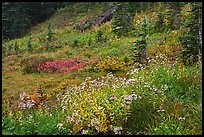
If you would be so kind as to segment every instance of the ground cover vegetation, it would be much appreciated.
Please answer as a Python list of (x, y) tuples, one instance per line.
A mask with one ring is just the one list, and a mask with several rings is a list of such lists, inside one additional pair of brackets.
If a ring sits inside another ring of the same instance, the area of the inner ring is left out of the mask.
[[(37, 3), (14, 2), (16, 3), (2, 2), (2, 25), (2, 119), (2, 134), (7, 135), (79, 135), (83, 134), (96, 135), (202, 135), (202, 2), (85, 2), (61, 3), (53, 2)], [(98, 24), (94, 21), (102, 18), (104, 22)], [(110, 17), (106, 20), (106, 13)], [(114, 13), (107, 12), (111, 9)]]

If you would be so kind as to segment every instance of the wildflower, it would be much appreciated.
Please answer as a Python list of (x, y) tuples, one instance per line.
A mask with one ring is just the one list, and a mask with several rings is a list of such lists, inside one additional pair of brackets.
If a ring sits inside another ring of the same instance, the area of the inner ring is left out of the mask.
[(131, 96), (132, 96), (132, 100), (136, 100), (137, 99), (137, 95), (133, 93)]
[(72, 122), (73, 120), (73, 118), (69, 116), (67, 116), (67, 122)]
[(27, 95), (26, 93), (22, 93), (21, 95), (20, 93), (20, 99), (23, 100), (25, 100), (23, 99), (28, 96)]
[(99, 126), (98, 128), (96, 125), (95, 129), (99, 132), (100, 132)]
[(35, 100), (31, 100), (31, 102), (35, 104), (37, 102)]
[(63, 112), (66, 108), (66, 106), (63, 106), (62, 109)]
[(88, 130), (84, 130), (84, 128), (81, 133), (82, 134), (87, 134), (88, 132)]
[(132, 43), (135, 43), (136, 41), (137, 40), (133, 40)]
[(57, 128), (61, 129), (62, 127), (63, 129), (63, 124), (62, 123), (58, 123), (57, 126)]
[(126, 83), (126, 85), (128, 85), (135, 82), (137, 80), (135, 79), (129, 79)]
[(13, 112), (11, 111), (9, 114), (10, 118), (11, 117), (13, 116)]
[(112, 95), (109, 100), (116, 100), (118, 98), (114, 95)]
[(109, 125), (110, 129), (112, 129), (114, 127), (111, 125)]
[(179, 117), (179, 120), (185, 120), (185, 117)]
[(121, 106), (127, 108), (125, 109), (130, 109), (130, 106), (126, 104), (122, 104)]
[(122, 127), (115, 127), (117, 128), (113, 128), (115, 129), (113, 130), (115, 134), (119, 134), (120, 135), (122, 131)]
[(161, 109), (156, 112), (164, 112), (166, 110), (163, 109)]
[(29, 119), (32, 119), (34, 117), (31, 115), (29, 115)]
[(124, 102), (127, 104), (131, 104), (133, 102), (129, 101)]
[(91, 119), (91, 121), (88, 125), (88, 127), (94, 126), (96, 123), (96, 125), (100, 125), (100, 123), (97, 118), (93, 118), (95, 119)]
[(127, 100), (131, 101), (132, 100), (132, 96), (130, 95), (126, 95), (125, 100)]
[(137, 97), (140, 99), (143, 97), (139, 96)]
[(76, 124), (78, 124), (83, 121), (80, 119), (78, 119), (75, 123)]
[(98, 109), (99, 110), (100, 110), (104, 107), (99, 106)]
[(26, 104), (22, 103), (19, 104), (19, 105), (22, 109), (26, 109)]
[(115, 89), (119, 87), (118, 86), (117, 87), (114, 83), (112, 86), (114, 90)]
[(168, 87), (165, 83), (164, 88), (165, 91), (166, 89), (167, 91)]
[(31, 100), (28, 100), (26, 104), (26, 107), (31, 108), (36, 104)]

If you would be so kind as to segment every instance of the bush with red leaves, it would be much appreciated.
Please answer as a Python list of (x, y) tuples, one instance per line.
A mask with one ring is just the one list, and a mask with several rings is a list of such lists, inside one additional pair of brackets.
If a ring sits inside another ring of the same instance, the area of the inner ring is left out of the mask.
[(79, 59), (73, 58), (75, 59), (67, 60), (59, 60), (44, 62), (39, 63), (38, 72), (45, 72), (51, 74), (56, 72), (59, 73), (66, 74), (78, 69), (85, 68), (88, 64), (88, 62), (80, 62)]

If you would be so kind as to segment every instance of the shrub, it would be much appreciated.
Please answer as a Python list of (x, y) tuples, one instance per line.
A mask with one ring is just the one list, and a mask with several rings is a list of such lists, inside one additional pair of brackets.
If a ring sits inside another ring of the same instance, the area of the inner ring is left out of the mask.
[(128, 64), (127, 64), (123, 61), (118, 59), (118, 57), (112, 56), (113, 57), (108, 56), (107, 59), (107, 60), (99, 62), (96, 66), (100, 71), (114, 72), (117, 71), (126, 71), (130, 68), (128, 68)]
[(14, 45), (14, 49), (16, 54), (19, 54), (20, 52), (19, 46), (17, 42), (17, 40)]
[(35, 55), (37, 56), (32, 56), (25, 58), (22, 59), (20, 63), (21, 68), (22, 66), (22, 71), (27, 74), (31, 73), (38, 72), (38, 68), (40, 63), (49, 61), (53, 61), (53, 60), (52, 58), (48, 58), (43, 56), (39, 56)]
[(157, 45), (157, 46), (149, 48), (147, 48), (147, 54), (149, 58), (154, 58), (154, 59), (161, 54), (164, 54), (168, 57), (165, 59), (170, 60), (174, 60), (178, 57), (180, 56), (180, 52), (182, 51), (183, 47), (181, 46), (161, 46)]
[(97, 42), (101, 42), (103, 39), (103, 32), (100, 30), (99, 29), (96, 33), (96, 40)]
[(73, 43), (71, 45), (73, 48), (78, 47), (79, 47), (79, 41), (76, 39), (74, 39)]
[(74, 58), (75, 59), (67, 60), (56, 60), (51, 62), (47, 61), (48, 62), (43, 62), (39, 63), (39, 67), (37, 71), (40, 72), (44, 72), (51, 73), (51, 74), (55, 72), (59, 73), (66, 74), (72, 71), (81, 69), (82, 68), (87, 67), (85, 66), (89, 63), (85, 62), (81, 62), (81, 64), (78, 59)]
[(80, 23), (76, 23), (73, 28), (73, 29), (80, 30), (81, 30), (81, 26)]

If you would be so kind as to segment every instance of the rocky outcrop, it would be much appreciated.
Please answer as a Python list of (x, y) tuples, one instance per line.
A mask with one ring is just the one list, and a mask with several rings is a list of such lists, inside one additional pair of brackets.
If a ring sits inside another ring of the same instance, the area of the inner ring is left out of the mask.
[(103, 13), (102, 14), (102, 15), (98, 17), (93, 21), (88, 20), (82, 23), (77, 24), (73, 27), (76, 29), (82, 31), (80, 32), (85, 32), (86, 29), (89, 29), (93, 26), (97, 26), (101, 24), (111, 20), (112, 18), (112, 16), (115, 11), (115, 9), (111, 9), (109, 10), (108, 10)]

